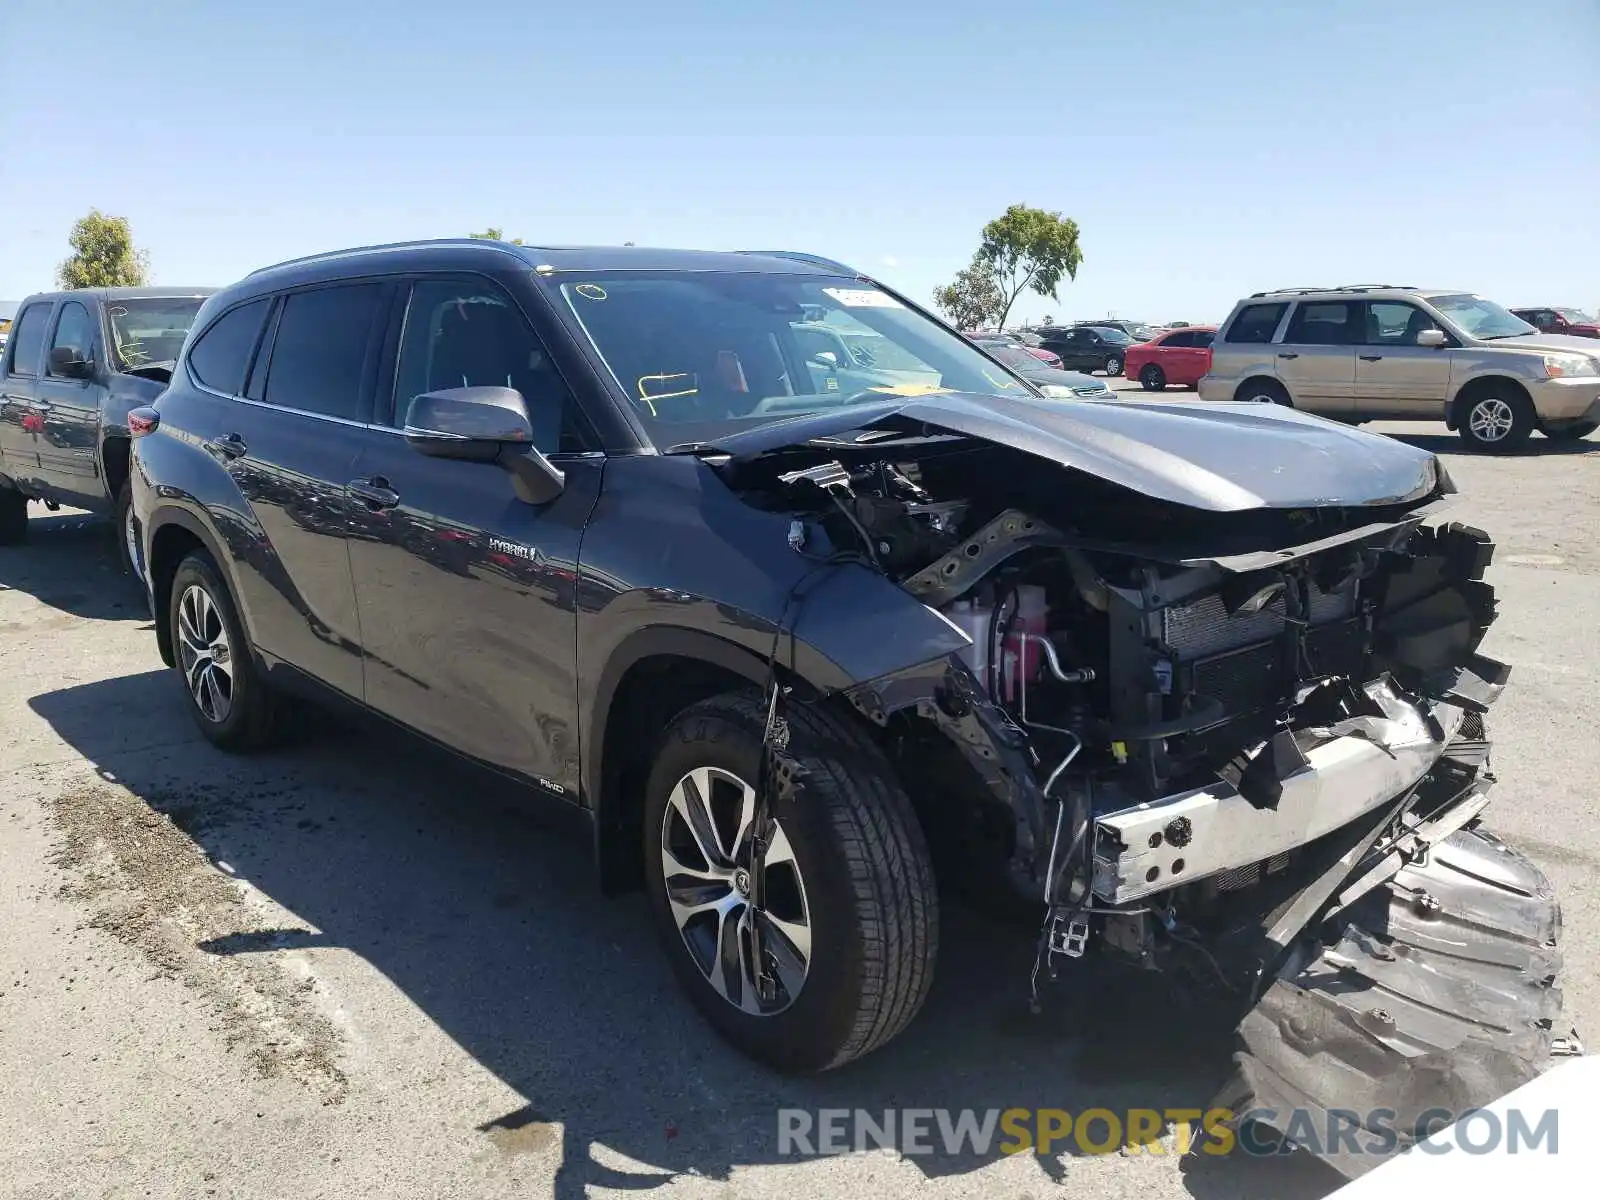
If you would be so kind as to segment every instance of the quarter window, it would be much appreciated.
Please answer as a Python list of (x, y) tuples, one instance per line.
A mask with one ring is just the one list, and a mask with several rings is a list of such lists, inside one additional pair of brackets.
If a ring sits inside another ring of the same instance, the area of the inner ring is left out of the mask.
[(1343, 346), (1357, 343), (1355, 317), (1359, 306), (1351, 302), (1302, 302), (1297, 308), (1284, 338), (1285, 343), (1304, 345), (1324, 345)]
[(289, 294), (284, 300), (268, 367), (264, 400), (276, 406), (354, 421), (362, 419), (364, 381), (371, 335), (385, 289), (380, 283), (367, 283), (336, 286)]
[(1250, 305), (1241, 310), (1230, 326), (1225, 340), (1230, 343), (1248, 343), (1259, 344), (1270, 343), (1274, 333), (1287, 307), (1285, 303)]
[(210, 325), (188, 352), (188, 366), (197, 381), (205, 387), (229, 395), (241, 392), (246, 370), (270, 303), (269, 299), (259, 299), (232, 309)]
[(573, 432), (575, 426), (572, 396), (534, 331), (504, 293), (479, 281), (423, 280), (414, 286), (407, 312), (396, 371), (395, 425), (403, 425), (407, 408), (416, 396), (433, 391), (476, 386), (508, 387), (520, 392), (527, 406), (537, 449), (546, 454), (584, 449)]
[[(51, 344), (52, 358), (57, 349), (69, 350), (71, 359), (87, 362), (93, 360), (95, 340), (92, 321), (84, 306), (76, 302), (66, 302), (57, 321), (56, 332)], [(47, 373), (54, 375), (54, 371), (50, 369), (47, 361)]]
[(46, 302), (32, 305), (23, 310), (14, 326), (9, 339), (10, 349), (9, 373), (15, 375), (33, 375), (37, 373), (39, 360), (43, 346), (46, 326), (51, 306)]

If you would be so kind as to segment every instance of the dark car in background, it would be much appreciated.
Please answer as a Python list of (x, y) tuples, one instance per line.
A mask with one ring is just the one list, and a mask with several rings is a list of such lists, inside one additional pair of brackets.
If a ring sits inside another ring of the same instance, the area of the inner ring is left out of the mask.
[(151, 402), (164, 388), (188, 330), (210, 288), (91, 288), (33, 295), (20, 304), (0, 365), (0, 545), (25, 539), (29, 501), (117, 515), (118, 546), (126, 564), (132, 548), (128, 482), (128, 411)]
[(1596, 338), (1600, 338), (1600, 321), (1582, 310), (1569, 307), (1549, 306), (1551, 307), (1515, 308), (1509, 310), (1516, 316), (1532, 325), (1542, 333)]
[(1114, 394), (1106, 382), (1081, 373), (1050, 366), (1047, 362), (1041, 361), (1035, 352), (1022, 345), (1001, 340), (979, 343), (986, 352), (1004, 364), (1017, 374), (1037, 386), (1044, 395), (1053, 399), (1112, 399)]
[(1056, 330), (1037, 329), (1042, 346), (1059, 356), (1064, 369), (1089, 372), (1102, 371), (1108, 376), (1122, 375), (1127, 351), (1135, 342), (1124, 330), (1109, 326), (1075, 326)]
[(1117, 329), (1128, 335), (1135, 342), (1147, 341), (1159, 332), (1158, 328), (1143, 322), (1112, 318), (1100, 320), (1091, 320), (1075, 322), (1075, 326), (1097, 328), (1110, 328)]
[[(643, 885), (665, 954), (694, 1004), (733, 1045), (783, 1070), (826, 1070), (884, 1045), (914, 1018), (936, 970), (941, 897), (933, 881), (1027, 914), (1038, 957), (1013, 980), (1019, 991), (1093, 951), (1169, 972), (1179, 1004), (1219, 979), (1247, 1008), (1225, 1101), (1237, 1110), (1486, 1104), (1538, 1072), (1553, 1050), (1558, 913), (1551, 888), (1528, 859), (1474, 829), (1489, 783), (1484, 719), (1507, 669), (1476, 652), (1495, 609), (1482, 533), (1426, 522), (1454, 486), (1429, 452), (1277, 406), (1042, 401), (1032, 386), (909, 301), (848, 267), (804, 255), (540, 247), (456, 241), (338, 252), (260, 271), (207, 301), (164, 396), (131, 414), (135, 518), (159, 648), (204, 736), (234, 751), (268, 743), (290, 694), (373, 713), (527, 785), (587, 829), (608, 889)], [(813, 337), (819, 326), (844, 338), (849, 364)]]

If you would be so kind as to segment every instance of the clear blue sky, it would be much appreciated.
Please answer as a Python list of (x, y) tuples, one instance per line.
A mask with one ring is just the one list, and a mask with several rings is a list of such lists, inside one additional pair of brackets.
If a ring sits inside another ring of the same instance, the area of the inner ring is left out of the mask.
[(982, 224), (1015, 201), (1060, 211), (1080, 222), (1085, 265), (1057, 302), (1028, 300), (1021, 315), (1216, 319), (1244, 292), (1276, 286), (1374, 281), (1461, 286), (1512, 303), (1600, 304), (1600, 0), (1275, 2), (834, 0), (787, 4), (641, 0), (392, 0), (388, 3), (5, 0), (0, 11), (0, 299), (50, 286), (71, 223), (92, 206), (128, 217), (160, 283), (225, 284), (256, 266), (321, 249), (498, 227), (534, 242), (801, 248), (844, 259), (924, 299), (971, 256)]

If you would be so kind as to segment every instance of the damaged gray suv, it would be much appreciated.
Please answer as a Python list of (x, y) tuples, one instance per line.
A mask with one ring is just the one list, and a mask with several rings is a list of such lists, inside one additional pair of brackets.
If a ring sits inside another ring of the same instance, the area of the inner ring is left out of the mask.
[[(148, 585), (161, 648), (203, 733), (231, 750), (268, 741), (287, 692), (358, 705), (520, 780), (588, 825), (606, 887), (644, 886), (663, 947), (691, 1001), (731, 1043), (784, 1070), (835, 1068), (884, 1044), (913, 1021), (935, 973), (941, 896), (955, 889), (1025, 915), (1040, 937), (1032, 979), (1074, 975), (1100, 957), (1170, 972), (1179, 993), (1218, 983), (1239, 1002), (1238, 1076), (1224, 1096), (1234, 1108), (1391, 1109), (1402, 1146), (1428, 1110), (1490, 1101), (1539, 1071), (1555, 1048), (1558, 909), (1531, 862), (1478, 828), (1491, 785), (1486, 717), (1508, 676), (1479, 646), (1496, 612), (1484, 534), (1438, 520), (1455, 488), (1434, 455), (1279, 406), (1051, 399), (903, 297), (843, 265), (792, 253), (728, 254), (442, 242), (347, 251), (262, 270), (207, 301), (163, 398), (131, 416), (139, 571)], [(874, 347), (871, 365), (815, 347), (818, 331)]]

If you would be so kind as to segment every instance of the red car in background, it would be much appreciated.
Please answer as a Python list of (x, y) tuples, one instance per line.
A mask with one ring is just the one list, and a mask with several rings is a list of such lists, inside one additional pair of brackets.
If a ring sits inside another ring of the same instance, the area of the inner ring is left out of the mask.
[(1190, 326), (1166, 331), (1145, 342), (1133, 344), (1126, 349), (1124, 361), (1124, 375), (1128, 378), (1136, 378), (1146, 390), (1160, 391), (1170, 384), (1193, 386), (1209, 371), (1211, 363), (1211, 347), (1217, 328), (1208, 326)]
[(1600, 338), (1600, 321), (1579, 309), (1552, 306), (1539, 308), (1518, 308), (1509, 310), (1516, 316), (1533, 325), (1542, 333), (1595, 338)]

